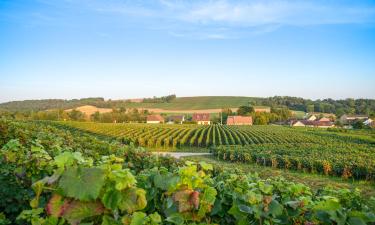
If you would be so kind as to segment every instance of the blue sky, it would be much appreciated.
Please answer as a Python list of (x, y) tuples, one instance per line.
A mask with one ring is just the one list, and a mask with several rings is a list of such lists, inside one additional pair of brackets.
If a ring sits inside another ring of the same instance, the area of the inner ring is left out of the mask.
[(174, 93), (179, 96), (220, 95), (247, 96), (263, 96), (286, 95), (310, 98), (375, 98), (375, 1), (317, 0), (306, 1), (278, 0), (231, 1), (227, 0), (193, 0), (189, 1), (169, 0), (29, 0), (25, 1), (9, 0), (0, 0), (0, 102), (13, 100), (55, 98), (75, 98), (101, 96), (106, 98), (119, 99), (165, 95)]

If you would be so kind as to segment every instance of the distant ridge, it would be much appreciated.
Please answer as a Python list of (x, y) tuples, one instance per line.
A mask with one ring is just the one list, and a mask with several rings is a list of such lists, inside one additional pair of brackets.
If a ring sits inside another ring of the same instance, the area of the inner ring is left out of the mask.
[(295, 111), (333, 113), (337, 115), (348, 113), (372, 115), (375, 113), (375, 99), (355, 99), (335, 100), (331, 99), (317, 100), (310, 100), (297, 97), (281, 96), (277, 96), (265, 98), (259, 97), (229, 96), (198, 96), (194, 97), (177, 97), (167, 102), (159, 101), (163, 98), (156, 98), (154, 103), (152, 98), (146, 103), (141, 101), (141, 99), (125, 100), (106, 100), (100, 97), (67, 100), (59, 99), (29, 100), (0, 103), (0, 110), (13, 112), (17, 111), (22, 112), (37, 111), (55, 109), (62, 109), (66, 110), (88, 105), (100, 108), (107, 108), (109, 109), (118, 108), (159, 109), (162, 111), (172, 111), (201, 110), (229, 108), (237, 108), (240, 106), (253, 106), (259, 108), (273, 107), (277, 108), (281, 107), (285, 107)]

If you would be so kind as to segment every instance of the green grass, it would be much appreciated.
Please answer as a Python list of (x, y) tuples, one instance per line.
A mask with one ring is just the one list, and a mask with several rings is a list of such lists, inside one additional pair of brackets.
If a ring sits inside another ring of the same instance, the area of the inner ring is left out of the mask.
[[(199, 97), (180, 97), (175, 99), (169, 103), (127, 103), (126, 107), (131, 108), (131, 107), (146, 108), (157, 108), (173, 110), (189, 110), (206, 109), (229, 108), (235, 108), (244, 105), (248, 105), (251, 100), (256, 99), (252, 97), (228, 96), (205, 96)], [(255, 106), (258, 108), (265, 108), (262, 106)]]
[(361, 190), (363, 195), (368, 197), (375, 196), (375, 183), (370, 181), (361, 181), (327, 176), (316, 174), (311, 174), (298, 172), (287, 170), (265, 167), (253, 164), (233, 163), (228, 162), (216, 159), (214, 156), (193, 156), (189, 157), (184, 157), (185, 160), (196, 161), (204, 161), (208, 163), (216, 165), (221, 166), (228, 169), (239, 169), (245, 172), (254, 173), (258, 173), (260, 177), (265, 178), (272, 177), (281, 176), (291, 181), (305, 184), (312, 188), (313, 190), (317, 190), (325, 187), (330, 186), (337, 188), (345, 188), (352, 189), (357, 188)]
[(293, 115), (298, 119), (303, 119), (306, 113), (303, 111), (292, 111)]

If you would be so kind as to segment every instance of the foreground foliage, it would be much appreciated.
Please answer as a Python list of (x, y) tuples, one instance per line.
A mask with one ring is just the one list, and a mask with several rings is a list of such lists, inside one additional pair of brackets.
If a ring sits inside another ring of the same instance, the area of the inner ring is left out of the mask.
[(183, 164), (168, 158), (154, 156), (144, 150), (125, 146), (115, 142), (109, 143), (85, 134), (72, 133), (49, 126), (1, 121), (0, 126), (2, 146), (0, 153), (1, 177), (5, 183), (1, 183), (1, 190), (16, 188), (23, 191), (24, 195), (18, 202), (22, 207), (12, 209), (14, 195), (22, 194), (10, 190), (0, 196), (7, 203), (0, 205), (0, 224), (14, 223), (25, 224), (57, 224), (170, 224), (369, 224), (375, 222), (375, 198), (363, 199), (358, 190), (341, 190), (326, 189), (315, 192), (305, 185), (289, 182), (281, 178), (261, 179), (255, 174), (244, 174), (240, 171), (221, 170), (203, 162), (199, 163), (187, 162)]

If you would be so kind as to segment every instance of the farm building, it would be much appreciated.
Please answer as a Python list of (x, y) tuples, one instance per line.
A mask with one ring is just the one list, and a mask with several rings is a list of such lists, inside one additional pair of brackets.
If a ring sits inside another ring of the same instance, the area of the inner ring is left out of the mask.
[(296, 127), (305, 127), (305, 125), (302, 121), (296, 120), (295, 121), (291, 121), (291, 126)]
[(371, 127), (375, 127), (375, 121), (370, 118), (363, 122), (364, 124), (365, 125)]
[(356, 121), (361, 120), (359, 121), (364, 121), (368, 119), (369, 119), (369, 117), (365, 115), (349, 115), (345, 114), (340, 117), (340, 119), (341, 123), (346, 124), (351, 124)]
[(202, 125), (210, 125), (211, 123), (210, 118), (210, 114), (208, 113), (194, 113), (192, 117), (192, 121), (197, 122), (197, 124)]
[(317, 121), (322, 122), (330, 122), (332, 121), (328, 118), (324, 117), (321, 118)]
[(168, 117), (168, 122), (169, 124), (173, 124), (177, 123), (182, 124), (185, 120), (185, 116), (183, 115), (173, 115)]
[(147, 123), (151, 124), (155, 124), (164, 123), (164, 118), (160, 115), (148, 115), (147, 118)]
[(226, 125), (251, 125), (253, 124), (252, 117), (250, 116), (228, 116)]
[(291, 126), (296, 127), (314, 127), (323, 128), (334, 127), (334, 123), (330, 121), (323, 121), (317, 120), (313, 121), (309, 120), (296, 120), (291, 122)]
[(307, 120), (309, 121), (313, 121), (317, 120), (317, 117), (314, 115), (312, 115), (308, 117)]

